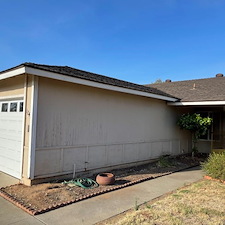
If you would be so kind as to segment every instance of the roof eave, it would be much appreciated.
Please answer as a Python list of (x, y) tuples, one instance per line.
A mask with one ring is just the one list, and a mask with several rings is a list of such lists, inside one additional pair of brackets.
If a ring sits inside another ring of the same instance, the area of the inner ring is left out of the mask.
[(225, 105), (225, 101), (213, 100), (215, 101), (203, 101), (187, 102), (181, 102), (183, 101), (177, 102), (168, 102), (167, 104), (171, 106), (208, 106)]
[(2, 71), (0, 75), (0, 80), (6, 79), (12, 77), (20, 75), (25, 73), (26, 68), (24, 67), (26, 66), (20, 65), (19, 66), (12, 68), (8, 70)]
[(18, 66), (2, 72), (0, 76), (0, 80), (6, 79), (15, 76), (27, 73), (28, 74), (36, 75), (37, 76), (60, 80), (63, 81), (94, 87), (109, 90), (114, 91), (131, 94), (141, 96), (162, 100), (169, 102), (175, 102), (179, 100), (179, 99), (171, 97), (160, 95), (142, 91), (140, 91), (132, 89), (106, 84), (101, 83), (88, 80), (69, 76), (53, 72), (43, 70), (30, 67), (23, 64), (22, 64)]

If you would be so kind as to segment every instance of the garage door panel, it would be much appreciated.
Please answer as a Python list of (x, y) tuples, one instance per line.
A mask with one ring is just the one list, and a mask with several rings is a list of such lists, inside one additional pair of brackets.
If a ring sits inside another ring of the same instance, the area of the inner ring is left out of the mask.
[(12, 162), (13, 164), (17, 164), (19, 166), (20, 165), (20, 161), (19, 160), (15, 160), (11, 158), (3, 156), (4, 162), (5, 163), (0, 163), (0, 165), (4, 165), (4, 167), (9, 169), (10, 167), (13, 171), (12, 165), (11, 167)]
[[(22, 140), (23, 118), (23, 112), (19, 112), (19, 107), (17, 107), (17, 112), (10, 112), (8, 106), (8, 111), (6, 112), (2, 112), (0, 111), (0, 170), (18, 178), (21, 178), (21, 173), (22, 153)], [(2, 109), (2, 103), (8, 103), (9, 106), (11, 102), (18, 102), (17, 106), (22, 100), (14, 100), (12, 101), (0, 101), (0, 110)]]
[(22, 132), (16, 132), (12, 130), (13, 131), (9, 130), (4, 131), (6, 132), (0, 132), (0, 137), (3, 139), (15, 140), (19, 140), (21, 136)]
[(13, 141), (17, 141), (21, 142), (21, 140), (18, 140), (21, 138), (22, 132), (18, 133), (11, 132), (11, 133), (8, 131), (2, 134), (0, 132), (0, 139), (2, 143), (0, 143), (0, 145), (3, 144), (5, 144), (3, 143), (8, 141), (6, 140)]
[(9, 151), (7, 151), (5, 155), (5, 152), (4, 154), (0, 154), (0, 156), (3, 160), (2, 163), (0, 163), (1, 164), (5, 164), (9, 167), (11, 167), (11, 165), (7, 165), (6, 162), (6, 160), (11, 162), (12, 163), (16, 163), (20, 162), (19, 158), (20, 154), (19, 153), (15, 154), (15, 152)]
[(23, 130), (18, 127), (20, 126), (22, 121), (14, 120), (7, 120), (9, 121), (1, 122), (1, 124), (0, 122), (1, 126), (5, 127), (3, 126), (7, 126), (7, 130), (15, 131), (17, 132)]
[(12, 149), (8, 148), (4, 148), (4, 147), (2, 148), (1, 146), (0, 151), (0, 157), (1, 157), (5, 158), (3, 157), (12, 158), (13, 160), (13, 157), (16, 162), (17, 158), (18, 160), (21, 154), (21, 151), (17, 151), (13, 150), (16, 148), (10, 148)]
[[(20, 177), (21, 175), (20, 176), (20, 171), (17, 170), (18, 167), (20, 167), (20, 161), (15, 161), (12, 159), (4, 157), (3, 160), (4, 158), (4, 163), (0, 163), (0, 166), (4, 172), (16, 177)], [(14, 167), (10, 166), (13, 164), (14, 164)]]
[(16, 162), (16, 160), (20, 154), (20, 152), (17, 152), (12, 149), (5, 148), (1, 148), (0, 151), (0, 155), (3, 159), (5, 157), (14, 159)]
[(15, 150), (13, 151), (17, 151), (17, 148), (20, 147), (21, 147), (21, 141), (16, 140), (11, 137), (9, 138), (0, 138), (0, 148), (13, 149)]

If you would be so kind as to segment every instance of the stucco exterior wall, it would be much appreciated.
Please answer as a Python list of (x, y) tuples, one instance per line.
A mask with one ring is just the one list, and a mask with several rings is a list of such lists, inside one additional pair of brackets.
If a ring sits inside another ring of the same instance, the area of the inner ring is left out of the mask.
[(22, 75), (23, 76), (19, 76), (11, 78), (10, 78), (3, 80), (1, 80), (0, 85), (0, 98), (7, 97), (22, 95), (24, 94), (24, 76)]
[(44, 78), (39, 78), (38, 97), (37, 127), (36, 146), (35, 177), (43, 177), (63, 174), (72, 173), (75, 165), (76, 172), (140, 161), (156, 158), (163, 154), (179, 154), (188, 151), (191, 147), (190, 136), (185, 132), (180, 131), (176, 125), (177, 115), (177, 109), (167, 106), (165, 101), (158, 100), (110, 91)]

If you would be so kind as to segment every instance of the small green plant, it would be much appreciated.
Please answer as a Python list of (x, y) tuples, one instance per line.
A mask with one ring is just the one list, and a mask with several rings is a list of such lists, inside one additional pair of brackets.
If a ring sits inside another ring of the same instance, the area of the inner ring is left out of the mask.
[(217, 210), (213, 209), (205, 208), (201, 208), (200, 211), (201, 212), (207, 215), (212, 216), (224, 216), (225, 214), (225, 212), (221, 212)]
[(158, 163), (157, 161), (157, 166), (160, 167), (168, 167), (173, 166), (173, 164), (169, 159), (167, 156), (161, 156), (159, 159)]
[(183, 189), (185, 190), (180, 190), (180, 193), (190, 193), (190, 190), (187, 190)]
[(135, 200), (135, 205), (134, 208), (136, 212), (139, 208), (138, 201), (137, 197)]
[(154, 207), (152, 205), (148, 205), (146, 201), (144, 204), (145, 204), (146, 208), (151, 209)]
[(182, 197), (182, 195), (176, 194), (172, 194), (173, 197), (178, 199)]
[(201, 164), (202, 169), (207, 173), (205, 174), (211, 177), (216, 179), (225, 180), (225, 152), (221, 153), (213, 153), (208, 157), (207, 161)]

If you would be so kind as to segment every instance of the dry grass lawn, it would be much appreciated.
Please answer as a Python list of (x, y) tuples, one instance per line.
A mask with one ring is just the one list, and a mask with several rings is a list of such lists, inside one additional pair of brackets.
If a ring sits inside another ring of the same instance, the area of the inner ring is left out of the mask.
[(185, 187), (165, 197), (160, 200), (152, 202), (148, 202), (137, 209), (131, 210), (122, 215), (120, 215), (102, 223), (102, 224), (125, 225), (143, 225), (147, 224), (158, 225), (181, 225), (185, 224), (192, 225), (225, 225), (225, 185), (219, 182), (213, 181), (204, 180)]

